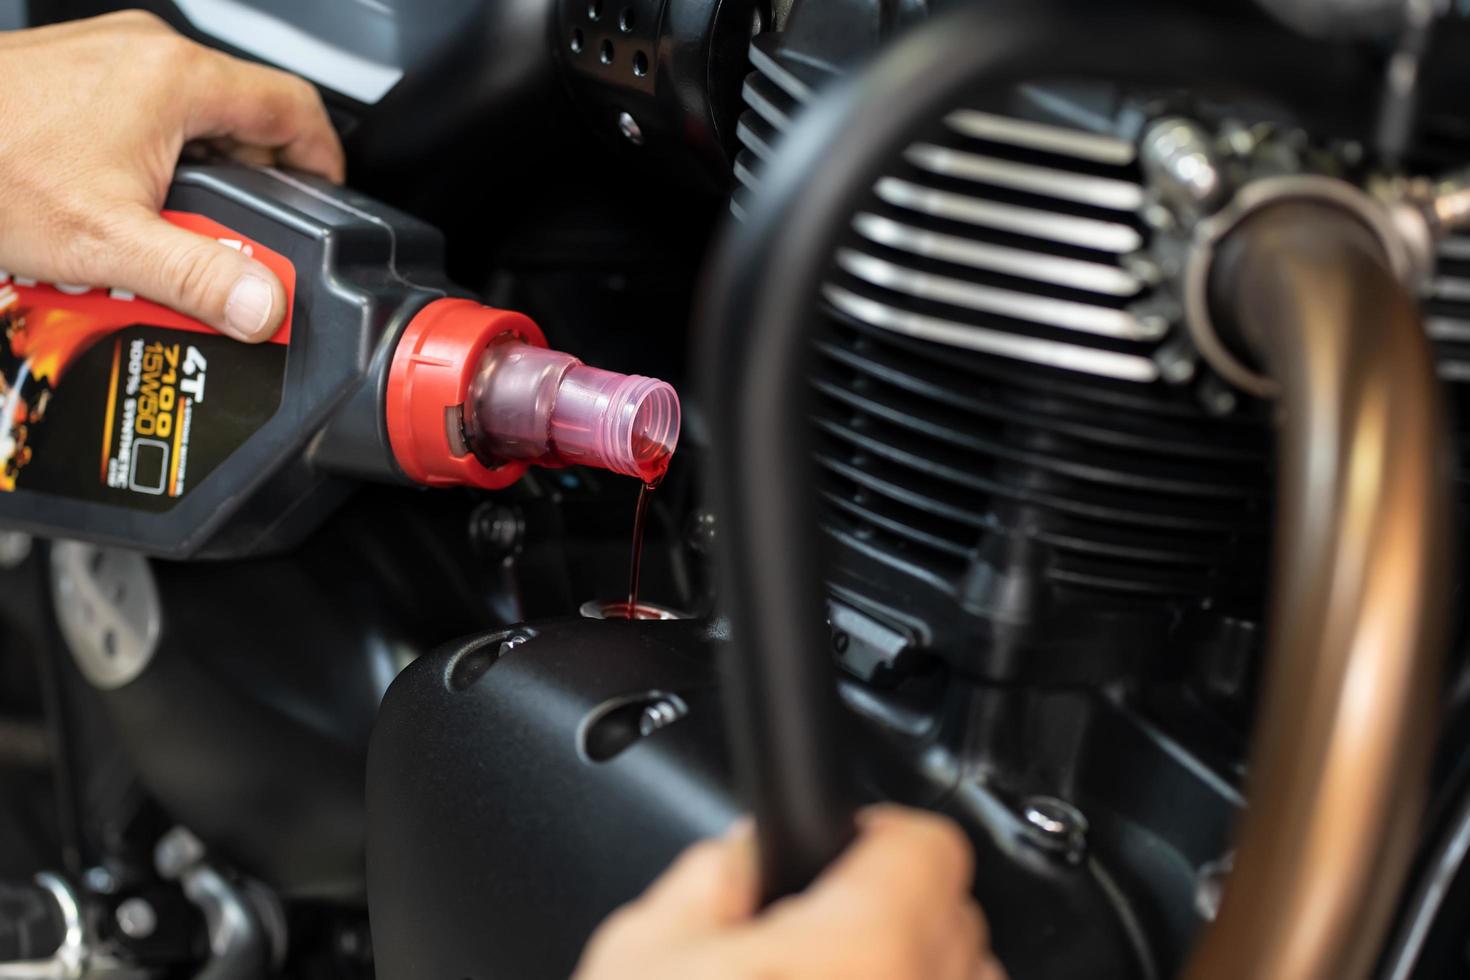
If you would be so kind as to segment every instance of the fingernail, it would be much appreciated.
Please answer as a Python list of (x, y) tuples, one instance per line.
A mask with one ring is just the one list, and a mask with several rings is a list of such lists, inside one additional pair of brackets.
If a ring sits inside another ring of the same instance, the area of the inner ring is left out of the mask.
[(239, 279), (230, 292), (224, 311), (227, 329), (242, 340), (260, 340), (270, 318), (274, 302), (274, 295), (270, 284), (258, 275), (246, 274)]

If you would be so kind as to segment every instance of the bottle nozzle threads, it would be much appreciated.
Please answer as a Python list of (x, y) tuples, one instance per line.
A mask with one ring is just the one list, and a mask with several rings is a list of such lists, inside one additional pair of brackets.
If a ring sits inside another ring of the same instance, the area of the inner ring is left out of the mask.
[(679, 438), (681, 412), (677, 393), (666, 382), (591, 368), (570, 355), (546, 349), (541, 333), (528, 318), (461, 300), (441, 300), (422, 310), (404, 332), (389, 376), (388, 425), (395, 455), (408, 477), (430, 484), (469, 484), (496, 489), (515, 481), (529, 465), (587, 465), (657, 483), (666, 470)]
[(463, 408), (466, 441), (483, 463), (491, 465), (508, 460), (522, 460), (541, 465), (589, 465), (655, 483), (662, 477), (679, 437), (680, 411), (677, 396), (669, 384), (647, 377), (623, 375), (590, 367), (570, 355), (519, 342), (509, 341), (493, 344), (483, 355)]

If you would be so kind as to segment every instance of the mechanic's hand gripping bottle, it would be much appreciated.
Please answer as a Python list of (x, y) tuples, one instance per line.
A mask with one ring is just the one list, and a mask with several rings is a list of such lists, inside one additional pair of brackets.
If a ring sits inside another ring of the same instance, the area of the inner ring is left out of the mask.
[(182, 315), (124, 292), (0, 277), (0, 527), (116, 544), (166, 556), (237, 556), (290, 545), (314, 528), (356, 479), (499, 488), (517, 481), (529, 466), (591, 465), (656, 484), (676, 446), (680, 421), (679, 399), (666, 382), (603, 371), (549, 349), (537, 325), (522, 314), (488, 308), (464, 296), (442, 276), (438, 233), (405, 215), (346, 190), (270, 170), (219, 165), (179, 169), (164, 214), (175, 223), (252, 254), (280, 277), (290, 298), (289, 316), (272, 340), (254, 347), (237, 343)]

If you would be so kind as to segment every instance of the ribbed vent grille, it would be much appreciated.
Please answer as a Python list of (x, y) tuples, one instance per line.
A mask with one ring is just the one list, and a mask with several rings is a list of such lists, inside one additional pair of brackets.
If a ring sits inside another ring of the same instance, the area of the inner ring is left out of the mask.
[(1425, 293), (1426, 328), (1440, 355), (1439, 368), (1441, 376), (1449, 381), (1460, 382), (1470, 381), (1470, 237), (1450, 237), (1440, 244), (1437, 267)]
[(737, 122), (737, 137), (741, 145), (734, 164), (734, 172), (739, 185), (732, 199), (732, 210), (739, 216), (742, 197), (758, 184), (758, 172), (763, 162), (769, 158), (774, 141), (789, 125), (793, 114), (812, 96), (815, 87), (825, 79), (807, 64), (791, 65), (785, 64), (777, 49), (778, 34), (772, 32), (759, 35), (753, 40), (749, 53), (754, 70), (746, 79), (741, 94), (747, 107)]
[[(1470, 507), (1470, 457), (1466, 451), (1470, 444), (1470, 236), (1459, 234), (1440, 243), (1435, 271), (1423, 294), (1426, 329), (1437, 351), (1439, 375), (1448, 383), (1449, 405), (1458, 451), (1457, 483), (1462, 507)], [(1460, 114), (1427, 116), (1422, 120), (1411, 169), (1420, 173), (1445, 173), (1462, 169), (1470, 158), (1470, 130)]]
[(1260, 524), (1262, 457), (1257, 441), (1232, 431), (1218, 441), (1186, 419), (1103, 404), (1086, 392), (1069, 392), (1040, 372), (984, 363), (984, 359), (840, 319), (821, 348), (823, 359), (817, 375), (819, 450), (833, 525), (950, 581), (965, 575), (977, 555), (1004, 564), (1018, 537), (1044, 548), (1043, 576), (1056, 585), (1163, 596), (1211, 594), (1220, 570), (1235, 564), (1246, 533)]
[[(1075, 593), (1194, 599), (1258, 590), (1267, 501), (1265, 428), (1257, 417), (1225, 422), (1205, 414), (1195, 391), (1167, 382), (1171, 337), (1169, 309), (1132, 270), (1130, 259), (1145, 247), (1144, 196), (1132, 141), (963, 108), (950, 114), (931, 137), (913, 145), (876, 185), (869, 205), (857, 214), (825, 290), (831, 322), (819, 346), (816, 419), (827, 523), (836, 534), (950, 592), (973, 592), (977, 570), (1026, 568), (1037, 584)], [(735, 211), (755, 186), (772, 144), (819, 81), (782, 64), (772, 35), (756, 40), (741, 126)]]

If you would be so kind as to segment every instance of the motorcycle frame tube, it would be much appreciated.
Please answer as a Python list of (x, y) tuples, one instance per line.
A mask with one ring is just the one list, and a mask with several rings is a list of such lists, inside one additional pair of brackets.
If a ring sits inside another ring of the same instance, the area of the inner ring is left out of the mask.
[[(1221, 25), (1173, 8), (1089, 10), (1054, 2), (968, 5), (936, 18), (893, 45), (864, 72), (837, 84), (808, 108), (764, 167), (761, 190), (743, 203), (746, 218), (722, 236), (702, 310), (705, 393), (713, 437), (713, 490), (723, 526), (722, 575), (736, 653), (729, 659), (730, 739), (759, 832), (763, 893), (767, 902), (805, 887), (852, 837), (852, 796), (821, 612), (821, 536), (813, 495), (806, 372), (821, 283), (850, 220), (881, 173), (928, 126), (973, 93), (1029, 78), (1074, 74), (1143, 83), (1230, 83), (1289, 97), (1292, 105), (1332, 117), (1346, 106), (1374, 104), (1360, 67), (1345, 49), (1253, 26)], [(1379, 947), (1410, 856), (1410, 830), (1420, 817), (1433, 726), (1440, 593), (1448, 519), (1442, 463), (1445, 444), (1431, 361), (1412, 303), (1397, 284), (1373, 274), (1392, 298), (1368, 308), (1324, 307), (1289, 349), (1272, 347), (1268, 365), (1283, 386), (1283, 520), (1273, 602), (1275, 630), (1249, 813), (1240, 832), (1242, 850), (1218, 923), (1210, 927), (1187, 971), (1189, 977), (1360, 977)], [(1339, 859), (1354, 863), (1348, 893), (1311, 906), (1325, 891), (1311, 881)], [(1354, 397), (1328, 372), (1332, 357), (1359, 372)], [(1329, 312), (1344, 332), (1327, 351), (1306, 356), (1305, 346), (1328, 334)], [(1340, 768), (1355, 752), (1372, 761), (1372, 776), (1351, 780)], [(1289, 874), (1272, 874), (1263, 860), (1293, 854)], [(1360, 426), (1392, 421), (1372, 457), (1371, 431)], [(1370, 468), (1376, 460), (1407, 468), (1392, 475)], [(1258, 887), (1283, 888), (1288, 897), (1267, 901)], [(1372, 337), (1371, 357), (1348, 349)], [(1331, 464), (1314, 454), (1323, 439)], [(1294, 607), (1316, 601), (1311, 617)]]

